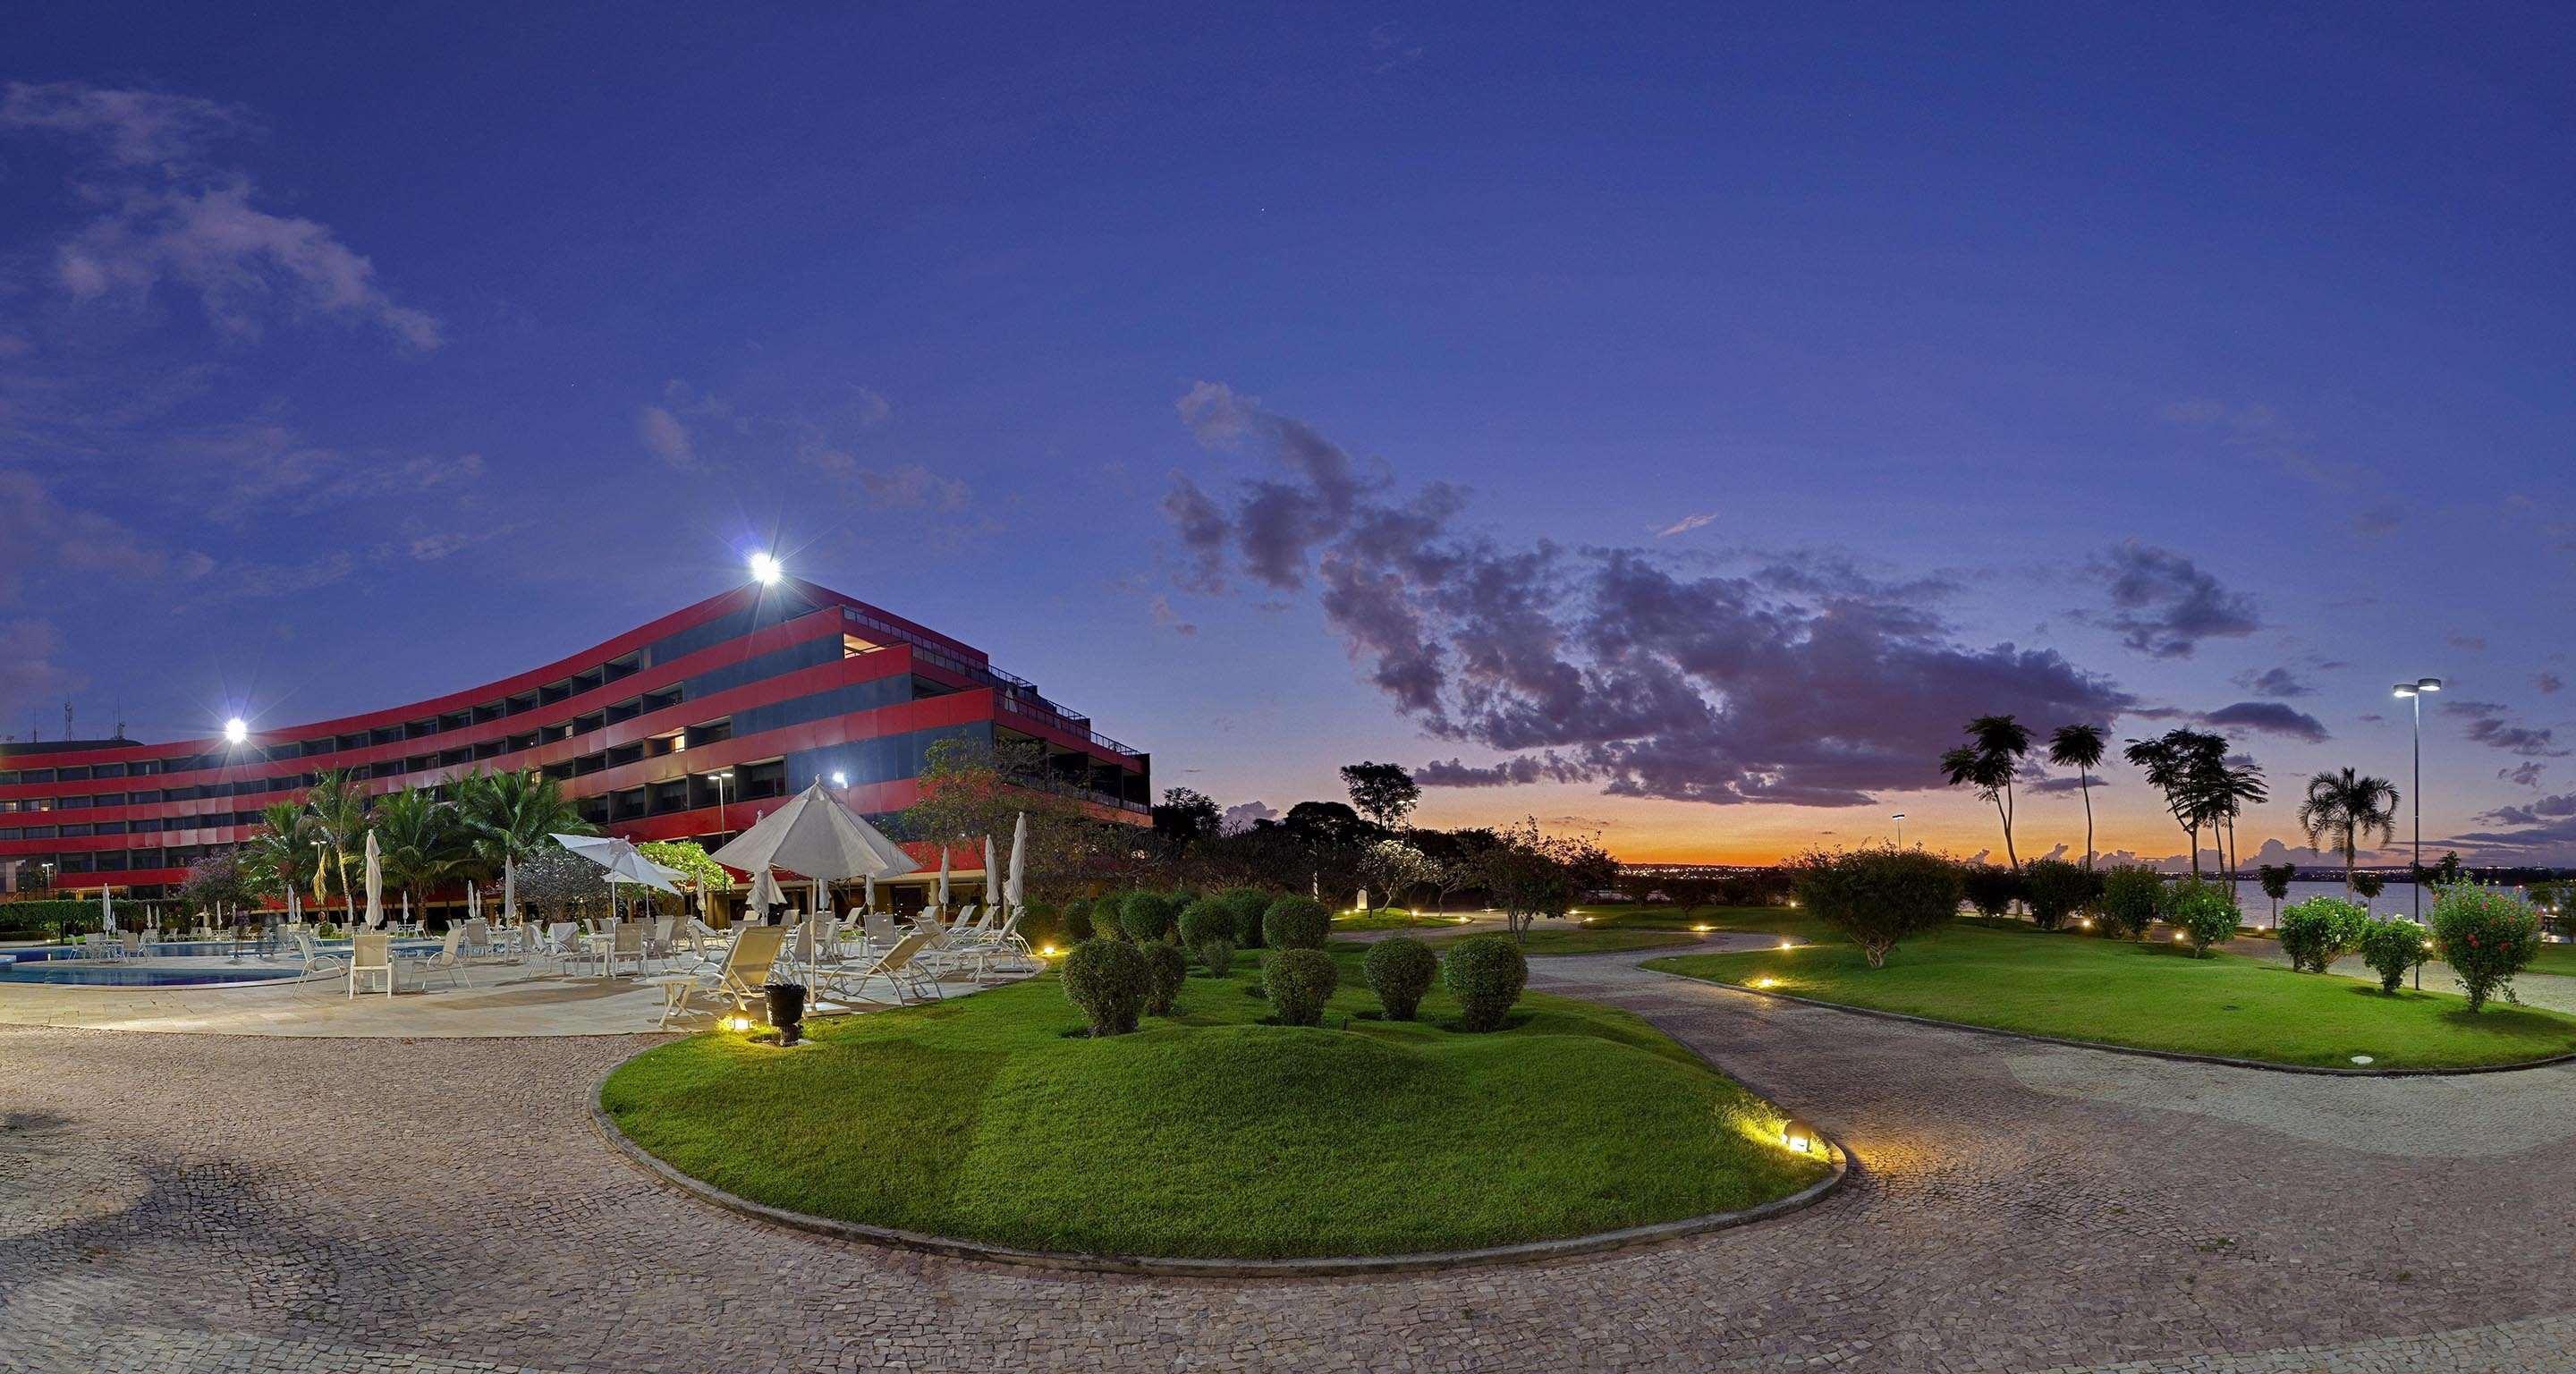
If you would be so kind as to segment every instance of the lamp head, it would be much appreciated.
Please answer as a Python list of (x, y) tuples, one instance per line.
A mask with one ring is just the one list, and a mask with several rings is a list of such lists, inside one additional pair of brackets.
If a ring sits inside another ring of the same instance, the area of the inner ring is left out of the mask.
[(228, 744), (239, 745), (246, 742), (248, 735), (248, 727), (245, 720), (237, 716), (228, 719), (223, 726), (223, 737)]
[(778, 559), (769, 552), (761, 551), (752, 554), (749, 559), (750, 571), (754, 581), (764, 586), (775, 585), (783, 575), (783, 568)]
[(2427, 694), (2439, 692), (2443, 686), (2442, 680), (2434, 677), (2427, 677), (2419, 680), (2415, 685), (2418, 692)]
[(2418, 695), (2418, 690), (2415, 684), (2409, 683), (2395, 684), (2392, 694), (2399, 699), (2411, 698)]
[(845, 788), (849, 785), (846, 773), (837, 771), (830, 775), (832, 785), (836, 788)]

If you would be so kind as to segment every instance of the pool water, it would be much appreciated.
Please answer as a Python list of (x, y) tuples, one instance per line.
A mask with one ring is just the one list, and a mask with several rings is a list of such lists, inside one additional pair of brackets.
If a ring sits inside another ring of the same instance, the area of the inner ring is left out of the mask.
[(141, 987), (174, 987), (270, 981), (297, 976), (293, 966), (188, 968), (152, 967), (111, 962), (34, 960), (0, 963), (0, 983)]

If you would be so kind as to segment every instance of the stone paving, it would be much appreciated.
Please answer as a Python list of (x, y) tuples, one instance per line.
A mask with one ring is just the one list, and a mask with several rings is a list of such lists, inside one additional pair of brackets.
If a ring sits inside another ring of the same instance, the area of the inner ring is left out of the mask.
[(1533, 961), (1535, 985), (1628, 1005), (1847, 1142), (1859, 1163), (1853, 1183), (1820, 1206), (1774, 1222), (1572, 1263), (1357, 1280), (1193, 1281), (1065, 1275), (876, 1250), (775, 1230), (673, 1193), (618, 1162), (592, 1131), (583, 1106), (600, 1074), (646, 1041), (630, 1036), (434, 1040), (195, 1037), (0, 1027), (0, 1369), (51, 1370), (1507, 1370), (2341, 1371), (2576, 1369), (2576, 1324), (2560, 1296), (2576, 1236), (2576, 1111), (2576, 1070), (2385, 1082), (2279, 1075), (2040, 1046), (1806, 1008), (1644, 971), (1632, 954)]

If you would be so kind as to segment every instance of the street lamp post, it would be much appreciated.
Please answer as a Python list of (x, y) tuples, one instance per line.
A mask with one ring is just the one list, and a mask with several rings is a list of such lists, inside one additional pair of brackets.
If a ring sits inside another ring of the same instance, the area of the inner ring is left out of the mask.
[(1902, 823), (1906, 817), (1906, 813), (1894, 813), (1892, 819), (1895, 824), (1896, 846), (1902, 852)]
[(2412, 711), (2413, 754), (2412, 803), (2412, 859), (2410, 867), (2410, 887), (2415, 922), (2422, 924), (2421, 804), (2422, 794), (2421, 771), (2421, 701), (2424, 695), (2442, 690), (2442, 679), (2425, 676), (2412, 683), (2398, 683), (2393, 690), (2396, 697), (2409, 700)]
[(734, 777), (730, 769), (710, 775), (712, 781), (716, 784), (719, 794), (719, 833), (723, 833), (727, 830), (726, 813), (726, 784)]

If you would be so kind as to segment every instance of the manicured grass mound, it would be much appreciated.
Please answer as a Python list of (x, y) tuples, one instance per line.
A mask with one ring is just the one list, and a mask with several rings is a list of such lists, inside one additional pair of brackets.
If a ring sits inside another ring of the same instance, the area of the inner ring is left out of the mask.
[[(1603, 929), (1542, 924), (1529, 932), (1521, 949), (1527, 957), (1565, 956), (1663, 948), (1683, 948), (1698, 943), (1698, 936), (1689, 933), (1646, 929)], [(1438, 932), (1436, 928), (1426, 928), (1421, 937), (1437, 951), (1480, 933), (1495, 933), (1492, 927), (1481, 932), (1467, 931)]]
[(817, 1047), (783, 1052), (730, 1034), (707, 1034), (649, 1051), (616, 1070), (601, 1093), (607, 1111), (634, 1141), (681, 1170), (755, 1201), (849, 1221), (1045, 1250), (1192, 1257), (1295, 1257), (1405, 1253), (1565, 1237), (1752, 1206), (1814, 1183), (1826, 1166), (1777, 1145), (1778, 1113), (1636, 1018), (1611, 1008), (1536, 993), (1525, 995), (1500, 1032), (1460, 1034), (1456, 1001), (1434, 987), (1414, 1023), (1377, 1020), (1355, 946), (1336, 945), (1341, 980), (1318, 1029), (1271, 1026), (1255, 972), (1185, 981), (1173, 1019), (1146, 1018), (1139, 1033), (1092, 1041), (1052, 975), (941, 1005), (808, 1024)]
[(2405, 991), (2389, 997), (2372, 984), (2341, 976), (2298, 973), (2278, 963), (2219, 952), (2200, 959), (2168, 939), (2142, 943), (1962, 922), (1940, 933), (1907, 939), (1877, 971), (1818, 923), (1767, 922), (1763, 928), (1819, 943), (1789, 951), (1686, 955), (1653, 960), (1648, 967), (1741, 986), (1769, 978), (1768, 990), (1827, 1001), (2063, 1038), (2301, 1065), (2352, 1067), (2352, 1055), (2370, 1055), (2376, 1068), (2451, 1068), (2526, 1061), (2576, 1051), (2576, 1017), (2494, 1003), (2472, 1015), (2458, 995)]

